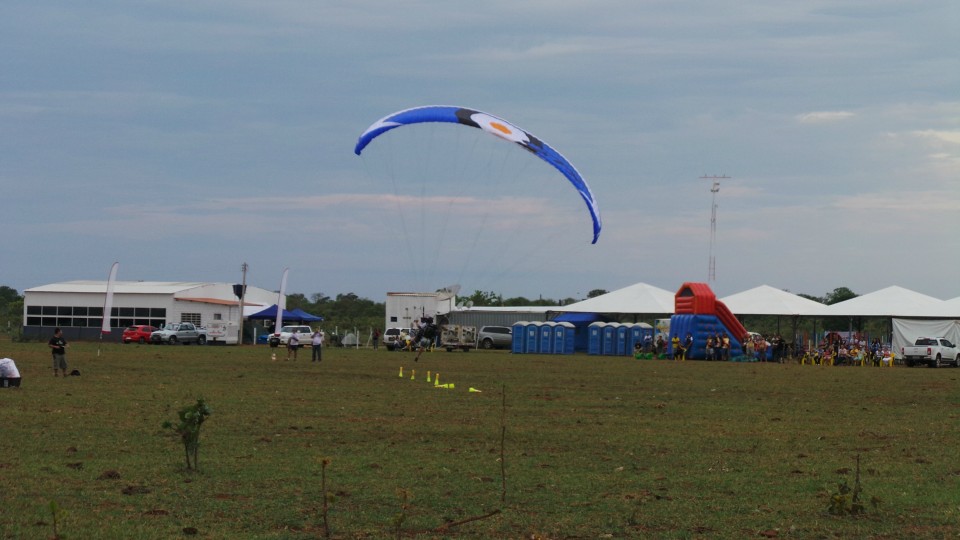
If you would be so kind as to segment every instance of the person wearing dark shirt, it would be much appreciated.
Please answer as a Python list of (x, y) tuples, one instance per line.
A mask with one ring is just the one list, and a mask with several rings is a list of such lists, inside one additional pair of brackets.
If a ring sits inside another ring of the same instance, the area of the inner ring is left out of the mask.
[(61, 328), (55, 328), (53, 337), (49, 340), (48, 345), (52, 353), (52, 360), (54, 375), (58, 377), (58, 370), (62, 372), (63, 377), (67, 377), (67, 365), (65, 355), (67, 343), (63, 337)]

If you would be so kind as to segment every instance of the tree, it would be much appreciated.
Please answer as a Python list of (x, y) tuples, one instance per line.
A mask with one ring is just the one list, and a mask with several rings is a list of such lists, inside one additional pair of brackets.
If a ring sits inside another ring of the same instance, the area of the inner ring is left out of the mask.
[(824, 303), (828, 305), (834, 304), (857, 297), (858, 295), (846, 287), (838, 287), (824, 297)]
[(0, 287), (0, 308), (16, 300), (21, 298), (21, 297), (17, 290), (5, 285)]
[(286, 300), (286, 309), (289, 310), (298, 309), (296, 308), (305, 309), (310, 304), (304, 294), (298, 293), (294, 293), (292, 294), (288, 294)]
[(465, 301), (472, 302), (474, 306), (497, 306), (502, 304), (502, 297), (496, 293), (491, 291), (483, 291), (475, 290), (471, 295), (464, 298)]
[(587, 295), (587, 298), (594, 298), (608, 293), (608, 291), (604, 289), (594, 289), (590, 291), (589, 291)]

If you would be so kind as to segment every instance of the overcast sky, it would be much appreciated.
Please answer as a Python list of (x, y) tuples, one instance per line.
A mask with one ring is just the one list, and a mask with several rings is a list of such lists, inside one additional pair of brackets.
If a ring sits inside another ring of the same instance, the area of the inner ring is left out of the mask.
[[(763, 284), (819, 296), (842, 286), (862, 295), (894, 284), (942, 299), (960, 297), (960, 2), (950, 0), (709, 1), (318, 1), (309, 0), (71, 1), (6, 0), (0, 6), (0, 283), (21, 290), (58, 281), (107, 278), (111, 263), (120, 261), (120, 280), (239, 282), (241, 262), (249, 262), (248, 284), (276, 291), (284, 268), (290, 267), (287, 293), (353, 293), (381, 302), (387, 291), (433, 290), (450, 284), (512, 296), (580, 299), (593, 289), (615, 290), (641, 281), (673, 291), (686, 281), (708, 282), (711, 245), (712, 175), (722, 176), (717, 202), (714, 291), (721, 297)], [(508, 119), (552, 145), (572, 162), (594, 190), (604, 221), (599, 241), (591, 246), (586, 208), (563, 177), (521, 149), (487, 136), (509, 160), (465, 173), (409, 171), (440, 153), (456, 161), (459, 150), (445, 146), (468, 127), (445, 125), (423, 138), (412, 128), (389, 132), (356, 157), (352, 147), (367, 125), (396, 110), (431, 104), (467, 106)], [(424, 154), (385, 174), (374, 161), (388, 152), (406, 151), (411, 138), (410, 151)]]

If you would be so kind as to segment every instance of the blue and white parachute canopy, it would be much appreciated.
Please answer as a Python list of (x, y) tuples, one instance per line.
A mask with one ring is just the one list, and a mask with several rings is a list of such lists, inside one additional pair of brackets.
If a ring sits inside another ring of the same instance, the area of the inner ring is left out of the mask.
[(451, 106), (425, 106), (400, 111), (389, 115), (371, 125), (359, 138), (354, 151), (358, 156), (370, 142), (385, 132), (405, 125), (432, 122), (451, 123), (471, 126), (521, 146), (553, 166), (563, 174), (577, 190), (586, 203), (593, 222), (593, 243), (597, 242), (602, 226), (599, 210), (597, 203), (590, 188), (571, 163), (551, 147), (528, 132), (498, 117), (471, 109)]

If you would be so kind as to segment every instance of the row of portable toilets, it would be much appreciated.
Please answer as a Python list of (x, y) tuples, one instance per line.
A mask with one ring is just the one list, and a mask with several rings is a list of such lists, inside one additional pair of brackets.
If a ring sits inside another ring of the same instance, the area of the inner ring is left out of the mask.
[(624, 356), (633, 356), (637, 343), (642, 344), (649, 337), (651, 344), (653, 338), (654, 330), (651, 325), (644, 323), (612, 323), (596, 322), (589, 325), (588, 330), (588, 354), (593, 355)]
[[(577, 328), (570, 322), (531, 322), (519, 321), (512, 326), (512, 352), (516, 354), (573, 354), (577, 345)], [(589, 325), (587, 329), (586, 351), (592, 355), (633, 356), (636, 343), (642, 343), (649, 337), (652, 342), (654, 327), (645, 323), (611, 323), (597, 322)]]
[(575, 350), (576, 328), (571, 322), (532, 322), (520, 321), (512, 324), (512, 352), (516, 354), (573, 354)]

